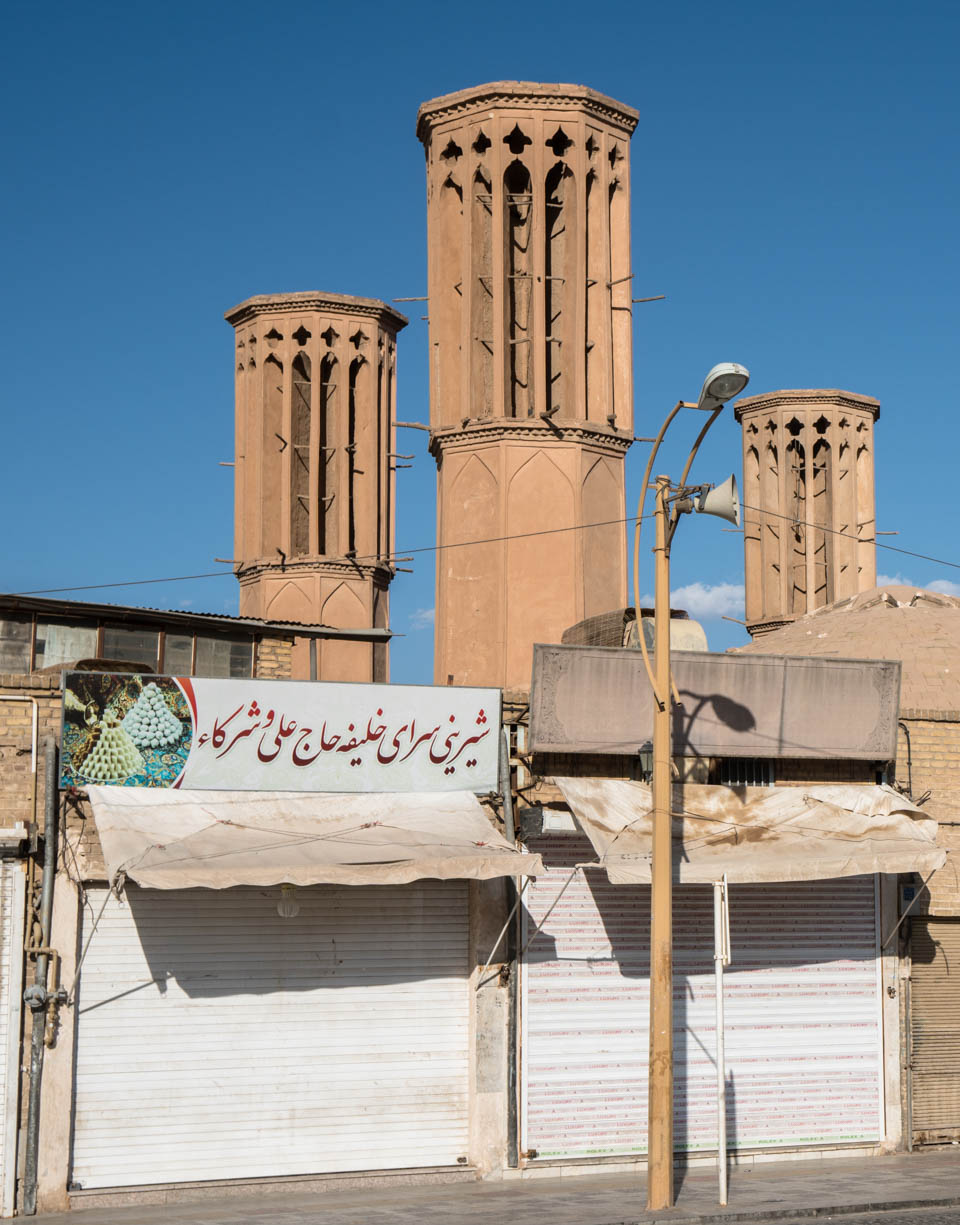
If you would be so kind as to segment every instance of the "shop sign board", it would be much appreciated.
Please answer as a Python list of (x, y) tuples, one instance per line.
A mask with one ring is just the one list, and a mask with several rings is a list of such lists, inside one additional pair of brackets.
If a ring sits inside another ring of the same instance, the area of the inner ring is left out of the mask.
[(82, 787), (89, 783), (194, 789), (327, 792), (454, 791), (488, 792), (497, 790), (501, 697), (499, 689), (247, 679), (223, 679), (67, 671), (64, 678), (60, 785)]

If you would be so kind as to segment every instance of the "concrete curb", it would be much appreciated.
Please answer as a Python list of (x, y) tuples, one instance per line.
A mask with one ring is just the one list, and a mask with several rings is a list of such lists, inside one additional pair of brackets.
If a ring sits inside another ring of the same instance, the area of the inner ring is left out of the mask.
[(608, 1223), (608, 1225), (720, 1225), (724, 1223), (784, 1221), (898, 1211), (908, 1211), (960, 1206), (960, 1195), (943, 1198), (916, 1198), (904, 1200), (867, 1202), (860, 1204), (849, 1204), (800, 1208), (774, 1208), (680, 1216), (672, 1214), (638, 1217)]

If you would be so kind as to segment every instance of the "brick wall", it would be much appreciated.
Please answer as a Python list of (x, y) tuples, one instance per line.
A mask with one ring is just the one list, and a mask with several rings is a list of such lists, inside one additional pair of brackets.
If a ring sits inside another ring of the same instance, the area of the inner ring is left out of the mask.
[(292, 671), (292, 659), (293, 641), (289, 639), (265, 639), (258, 643), (257, 652), (256, 675), (264, 678), (276, 679), (290, 678)]
[(903, 710), (899, 728), (896, 773), (896, 783), (917, 801), (929, 790), (929, 797), (922, 805), (923, 811), (938, 820), (938, 843), (948, 851), (947, 863), (931, 879), (928, 889), (915, 905), (912, 912), (946, 916), (960, 916), (960, 712), (913, 711)]
[(31, 733), (33, 714), (31, 699), (36, 699), (38, 711), (37, 799), (38, 825), (42, 830), (44, 805), (44, 774), (43, 743), (45, 736), (53, 735), (59, 743), (61, 711), (60, 675), (35, 674), (31, 675), (0, 674), (0, 693), (3, 697), (19, 699), (15, 701), (0, 700), (0, 826), (13, 826), (17, 821), (27, 823), (32, 820), (31, 803)]

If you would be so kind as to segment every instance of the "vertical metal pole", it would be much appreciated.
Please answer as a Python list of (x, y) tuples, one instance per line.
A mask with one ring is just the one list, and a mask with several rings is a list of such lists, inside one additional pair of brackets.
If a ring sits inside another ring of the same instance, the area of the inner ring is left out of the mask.
[[(507, 935), (506, 957), (509, 964), (509, 975), (507, 986), (507, 1168), (514, 1169), (519, 1168), (519, 1110), (518, 1087), (519, 1011), (519, 942), (517, 936), (521, 913), (518, 907), (516, 918)], [(508, 728), (503, 727), (501, 737), (499, 771), (500, 788), (503, 801), (504, 837), (513, 845), (517, 841), (513, 805)], [(510, 911), (516, 902), (518, 894), (518, 878), (506, 878), (505, 904)]]
[[(23, 995), (32, 1012), (32, 1023), (28, 1112), (26, 1131), (22, 1215), (36, 1214), (39, 1153), (39, 1135), (41, 1084), (44, 1058), (44, 1038), (49, 1000), (47, 985), (49, 954), (45, 951), (37, 954), (34, 984)], [(44, 862), (41, 884), (40, 919), (42, 950), (50, 949), (54, 883), (57, 857), (58, 789), (58, 759), (56, 743), (52, 737), (44, 742), (45, 772)]]
[(718, 1162), (719, 1204), (723, 1206), (727, 1205), (727, 1157), (724, 1024), (723, 969), (726, 958), (726, 934), (725, 911), (727, 904), (725, 880), (713, 882), (714, 904), (716, 1027), (716, 1041)]
[(648, 1211), (659, 1211), (673, 1207), (673, 1007), (672, 922), (672, 831), (670, 621), (670, 593), (667, 495), (670, 485), (668, 476), (656, 476), (655, 619), (655, 665), (657, 689), (662, 703), (655, 703), (653, 743), (653, 808), (650, 974), (650, 1037), (648, 1097)]

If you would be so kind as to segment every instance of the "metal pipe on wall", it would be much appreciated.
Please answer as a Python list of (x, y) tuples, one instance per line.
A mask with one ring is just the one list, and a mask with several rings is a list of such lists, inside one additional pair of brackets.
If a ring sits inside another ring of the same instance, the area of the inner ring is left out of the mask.
[(22, 1211), (24, 1215), (36, 1214), (40, 1102), (47, 1012), (52, 995), (47, 989), (54, 886), (57, 856), (58, 796), (58, 756), (56, 742), (51, 736), (44, 740), (45, 785), (44, 858), (41, 882), (40, 919), (42, 945), (37, 955), (34, 983), (24, 992), (24, 1000), (32, 1011), (32, 1021), (28, 1112), (26, 1132)]

